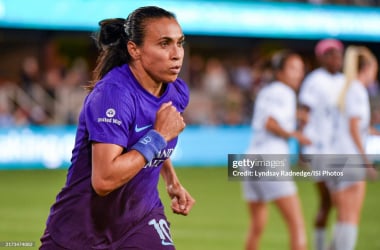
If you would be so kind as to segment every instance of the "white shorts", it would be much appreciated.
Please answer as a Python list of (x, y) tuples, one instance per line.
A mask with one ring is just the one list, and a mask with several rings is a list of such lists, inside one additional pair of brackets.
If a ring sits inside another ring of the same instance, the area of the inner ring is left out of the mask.
[[(327, 155), (313, 155), (307, 156), (309, 155), (304, 155), (303, 158), (309, 163), (308, 166), (309, 167), (311, 171), (318, 171), (319, 173), (327, 169), (328, 169), (329, 160)], [(327, 178), (323, 175), (321, 174), (315, 174), (317, 175), (312, 175), (312, 179), (316, 182), (325, 182)]]
[(297, 190), (295, 183), (292, 181), (242, 181), (243, 194), (245, 201), (253, 201), (260, 202), (258, 201), (266, 202), (276, 200), (276, 199), (296, 194)]
[(340, 159), (334, 160), (333, 166), (337, 166), (332, 172), (340, 173), (340, 176), (331, 176), (325, 179), (326, 184), (328, 188), (331, 192), (338, 191), (345, 189), (361, 181), (365, 180), (366, 176), (366, 169), (361, 158), (359, 157), (347, 157), (341, 156)]
[(336, 180), (338, 181), (329, 180), (325, 182), (327, 187), (330, 192), (337, 192), (346, 189), (355, 184), (359, 182), (360, 181), (342, 181)]

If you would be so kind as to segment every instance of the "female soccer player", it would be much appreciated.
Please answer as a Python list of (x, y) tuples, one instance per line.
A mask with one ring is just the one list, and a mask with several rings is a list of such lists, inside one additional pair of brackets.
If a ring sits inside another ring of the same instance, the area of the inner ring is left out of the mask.
[[(254, 135), (247, 153), (252, 154), (280, 154), (285, 155), (289, 154), (288, 138), (294, 137), (302, 144), (307, 144), (311, 142), (300, 133), (296, 131), (296, 92), (304, 76), (304, 64), (300, 56), (292, 52), (286, 51), (275, 55), (273, 59), (273, 67), (275, 74), (276, 80), (261, 90), (256, 100), (252, 124), (254, 132)], [(281, 180), (269, 181), (251, 180), (243, 182), (243, 188), (244, 196), (248, 204), (251, 219), (246, 242), (246, 249), (253, 250), (259, 249), (259, 241), (267, 221), (267, 202), (274, 201), (282, 214), (287, 224), (290, 234), (291, 250), (301, 250), (306, 249), (307, 244), (302, 212), (300, 203), (294, 182)]]
[(167, 221), (157, 188), (160, 171), (166, 184), (169, 195), (172, 199), (171, 207), (175, 213), (187, 215), (195, 201), (179, 182), (169, 157), (175, 148), (178, 134), (184, 129), (185, 124), (181, 115), (189, 102), (189, 90), (185, 83), (177, 77), (181, 69), (184, 53), (184, 35), (173, 13), (157, 7), (141, 7), (130, 14), (127, 19), (108, 19), (100, 22), (101, 27), (97, 39), (101, 51), (96, 66), (93, 79), (80, 116), (75, 145), (65, 186), (57, 196), (56, 201), (51, 208), (45, 232), (41, 239), (42, 244), (41, 249), (174, 249)]
[(366, 155), (365, 148), (366, 137), (369, 131), (370, 115), (370, 110), (369, 99), (366, 87), (374, 81), (377, 74), (378, 64), (374, 55), (365, 47), (359, 47), (351, 46), (346, 49), (344, 68), (344, 72), (346, 80), (346, 84), (338, 101), (340, 113), (337, 119), (336, 139), (334, 144), (335, 152), (338, 154), (348, 155), (349, 162), (356, 162), (356, 156), (360, 158), (358, 165), (354, 166), (347, 166), (343, 169), (344, 177), (339, 179), (331, 178), (327, 179), (327, 184), (331, 193), (333, 204), (337, 210), (337, 221), (335, 228), (331, 249), (336, 250), (351, 250), (355, 249), (360, 216), (365, 194), (365, 183), (363, 179), (366, 173), (372, 178), (376, 176), (376, 172)]
[[(312, 170), (322, 171), (326, 166), (324, 155), (332, 153), (331, 139), (334, 133), (333, 126), (334, 113), (333, 111), (336, 106), (336, 100), (344, 83), (344, 77), (341, 72), (343, 61), (343, 54), (344, 46), (339, 40), (333, 39), (323, 39), (316, 44), (315, 49), (315, 54), (321, 66), (307, 75), (301, 86), (299, 96), (299, 102), (303, 110), (307, 111), (308, 120), (303, 130), (304, 134), (312, 141), (312, 144), (302, 147), (302, 153), (305, 157), (310, 157)], [(314, 222), (314, 242), (315, 250), (325, 250), (326, 246), (328, 216), (332, 208), (329, 192), (325, 182), (325, 178), (321, 175), (313, 177), (315, 181), (318, 194), (319, 204), (317, 213)]]

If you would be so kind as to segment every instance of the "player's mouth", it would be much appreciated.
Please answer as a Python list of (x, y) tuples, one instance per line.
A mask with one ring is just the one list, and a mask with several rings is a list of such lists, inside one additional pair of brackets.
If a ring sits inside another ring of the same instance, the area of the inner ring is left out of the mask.
[(171, 67), (170, 66), (169, 71), (174, 74), (179, 74), (180, 70), (181, 70), (181, 66), (173, 66), (175, 67)]

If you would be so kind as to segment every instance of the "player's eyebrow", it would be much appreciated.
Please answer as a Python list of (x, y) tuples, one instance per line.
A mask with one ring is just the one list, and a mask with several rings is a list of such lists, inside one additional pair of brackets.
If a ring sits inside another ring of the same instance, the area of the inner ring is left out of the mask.
[(160, 41), (164, 40), (171, 41), (180, 40), (180, 41), (185, 39), (185, 36), (183, 35), (178, 38), (177, 39), (169, 36), (163, 36), (159, 38)]

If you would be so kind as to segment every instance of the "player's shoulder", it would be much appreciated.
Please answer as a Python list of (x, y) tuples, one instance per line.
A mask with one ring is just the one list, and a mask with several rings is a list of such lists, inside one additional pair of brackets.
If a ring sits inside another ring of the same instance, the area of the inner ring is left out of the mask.
[(178, 78), (172, 83), (175, 88), (180, 94), (189, 95), (190, 91), (188, 86), (186, 82), (182, 79), (180, 78)]
[(270, 96), (273, 91), (273, 82), (269, 82), (271, 83), (268, 83), (262, 87), (261, 88), (258, 93), (256, 98), (258, 99), (262, 99), (267, 96)]
[(300, 94), (302, 95), (306, 93), (314, 93), (322, 91), (322, 92), (327, 90), (331, 88), (332, 84), (333, 84), (337, 85), (331, 81), (337, 82), (334, 79), (325, 69), (321, 68), (317, 68), (306, 76), (300, 88)]
[(121, 100), (125, 100), (131, 96), (132, 91), (125, 91), (129, 88), (126, 88), (121, 85), (117, 82), (113, 81), (101, 81), (96, 84), (96, 85), (94, 89), (89, 93), (88, 100), (89, 101), (101, 100), (110, 99), (114, 100), (115, 102)]
[(100, 80), (96, 84), (93, 90), (90, 92), (86, 101), (91, 102), (99, 103), (106, 102), (124, 103), (128, 102), (133, 99), (132, 97), (134, 92), (132, 84), (132, 80), (124, 76), (121, 67), (116, 67), (109, 72)]
[(170, 83), (172, 89), (176, 90), (175, 91), (173, 94), (172, 98), (175, 99), (179, 107), (182, 111), (186, 108), (190, 100), (190, 92), (189, 88), (187, 84), (183, 79), (179, 78), (177, 78), (174, 82)]
[(135, 80), (127, 64), (122, 65), (112, 69), (99, 81), (95, 87), (95, 89), (98, 89), (109, 94), (115, 93), (117, 95), (123, 94), (125, 95), (132, 94), (136, 92), (136, 85)]
[(285, 101), (286, 100), (292, 99), (295, 94), (293, 90), (288, 86), (283, 83), (278, 81), (274, 81), (262, 88), (258, 96), (258, 100), (261, 100), (265, 102), (270, 101), (268, 102), (273, 102), (277, 103), (277, 102), (281, 103)]
[(317, 68), (306, 75), (304, 82), (304, 84), (309, 84), (314, 82), (318, 82), (319, 80), (327, 77), (328, 76), (328, 72), (325, 69), (321, 68)]
[(351, 86), (352, 88), (357, 89), (365, 89), (364, 85), (358, 80), (353, 80)]
[(340, 72), (339, 72), (335, 74), (334, 79), (335, 84), (338, 88), (342, 88), (346, 81), (346, 78), (344, 74)]
[(272, 83), (270, 88), (271, 92), (281, 95), (285, 95), (286, 94), (288, 95), (293, 93), (294, 91), (287, 85), (279, 81), (276, 81)]
[(265, 97), (272, 96), (276, 93), (278, 93), (280, 89), (276, 82), (270, 82), (261, 88), (258, 94), (258, 97), (262, 97), (261, 98)]
[(354, 95), (363, 95), (367, 94), (367, 91), (363, 84), (362, 85), (359, 81), (355, 80), (354, 80), (350, 86), (348, 90), (348, 93)]

